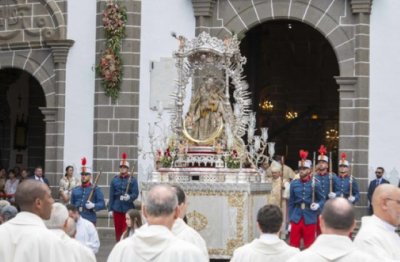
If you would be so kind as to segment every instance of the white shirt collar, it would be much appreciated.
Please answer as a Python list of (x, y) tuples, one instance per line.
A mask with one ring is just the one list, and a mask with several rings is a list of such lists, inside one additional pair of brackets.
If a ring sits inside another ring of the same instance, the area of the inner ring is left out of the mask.
[(385, 229), (388, 231), (393, 232), (395, 232), (396, 228), (396, 227), (385, 221), (378, 217), (374, 215), (372, 215), (372, 219), (373, 219), (378, 223)]
[(270, 242), (274, 242), (279, 240), (279, 238), (277, 234), (265, 233), (264, 233), (260, 235), (260, 239), (263, 240)]

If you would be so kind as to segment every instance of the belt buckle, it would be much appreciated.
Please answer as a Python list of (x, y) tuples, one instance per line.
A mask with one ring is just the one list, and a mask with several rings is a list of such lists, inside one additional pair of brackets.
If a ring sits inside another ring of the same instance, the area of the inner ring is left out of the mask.
[(80, 214), (83, 210), (83, 207), (81, 205), (78, 210), (79, 210)]
[(305, 209), (305, 203), (301, 203), (301, 208), (302, 210)]

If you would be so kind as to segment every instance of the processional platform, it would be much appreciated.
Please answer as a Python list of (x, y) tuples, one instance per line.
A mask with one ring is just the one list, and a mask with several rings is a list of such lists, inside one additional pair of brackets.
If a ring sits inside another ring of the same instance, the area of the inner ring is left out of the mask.
[[(198, 231), (206, 241), (211, 258), (226, 259), (231, 257), (235, 249), (257, 238), (256, 215), (259, 209), (267, 203), (268, 194), (271, 190), (271, 184), (266, 182), (265, 174), (258, 173), (258, 166), (263, 162), (269, 160), (264, 151), (268, 148), (268, 153), (271, 158), (274, 153), (274, 142), (268, 142), (267, 127), (256, 128), (255, 114), (252, 110), (252, 98), (243, 75), (243, 66), (247, 59), (240, 54), (240, 43), (236, 36), (226, 38), (222, 40), (203, 32), (190, 41), (182, 36), (173, 35), (179, 42), (179, 48), (174, 54), (178, 75), (176, 88), (170, 96), (173, 107), (170, 113), (171, 124), (168, 130), (162, 127), (162, 106), (158, 106), (159, 121), (149, 126), (150, 155), (154, 158), (155, 168), (148, 180), (140, 185), (144, 197), (151, 186), (162, 183), (177, 184), (182, 187), (188, 197), (189, 204), (187, 214), (188, 224)], [(183, 111), (187, 85), (192, 83), (190, 104), (186, 112)], [(146, 155), (140, 147), (138, 152)], [(154, 133), (157, 128), (158, 134)]]
[(142, 193), (144, 197), (149, 188), (154, 185), (162, 183), (175, 184), (179, 185), (185, 192), (187, 196), (189, 205), (188, 204), (187, 217), (188, 225), (195, 229), (206, 240), (210, 258), (217, 259), (228, 259), (232, 256), (235, 249), (251, 241), (258, 236), (258, 231), (256, 225), (256, 216), (259, 209), (267, 203), (268, 194), (271, 190), (271, 183), (261, 182), (261, 180), (266, 180), (260, 176), (256, 170), (248, 169), (202, 168), (161, 168), (157, 171), (153, 172), (151, 181), (142, 183)]

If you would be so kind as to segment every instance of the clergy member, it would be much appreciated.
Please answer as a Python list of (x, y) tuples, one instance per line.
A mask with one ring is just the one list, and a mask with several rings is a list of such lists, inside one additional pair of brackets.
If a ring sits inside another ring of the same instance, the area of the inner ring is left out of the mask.
[(387, 184), (383, 184), (377, 187), (372, 197), (372, 203), (375, 215), (363, 217), (361, 221), (361, 227), (354, 241), (356, 245), (362, 249), (365, 252), (375, 257), (375, 261), (384, 261), (388, 260), (393, 261), (400, 261), (400, 238), (395, 229), (400, 225), (400, 189), (393, 185)]
[(277, 261), (284, 262), (299, 252), (299, 250), (286, 244), (284, 241), (279, 238), (279, 232), (281, 228), (283, 220), (283, 216), (279, 207), (275, 205), (266, 205), (258, 211), (257, 218), (257, 224), (261, 234), (259, 238), (254, 240), (250, 243), (243, 246), (235, 250), (231, 262), (269, 262)]
[(301, 262), (305, 261), (310, 262), (329, 262), (333, 261), (348, 262), (360, 261), (365, 262), (372, 262), (372, 258), (361, 250), (357, 249), (351, 240), (348, 236), (355, 226), (355, 216), (353, 206), (345, 198), (337, 198), (328, 201), (325, 203), (320, 220), (321, 229), (322, 233), (310, 247), (290, 259), (289, 262)]
[[(94, 254), (97, 254), (99, 250), (100, 246), (100, 242), (98, 234), (96, 229), (94, 225), (88, 220), (82, 217), (75, 206), (71, 204), (67, 204), (67, 209), (69, 213), (69, 217), (73, 219), (75, 221), (76, 225), (76, 230), (75, 239), (81, 243), (92, 250)], [(70, 232), (71, 235), (74, 232)]]
[(15, 201), (19, 206), (21, 211), (16, 217), (0, 226), (0, 234), (1, 238), (0, 245), (0, 262), (7, 262), (26, 261), (33, 262), (71, 262), (76, 261), (70, 252), (64, 248), (62, 241), (45, 226), (43, 219), (49, 219), (51, 214), (52, 206), (54, 200), (51, 196), (51, 191), (47, 185), (33, 179), (29, 179), (20, 184), (17, 188), (15, 196)]
[(181, 187), (177, 185), (172, 185), (173, 188), (177, 194), (179, 211), (179, 217), (176, 219), (172, 229), (173, 234), (178, 237), (178, 238), (193, 244), (201, 249), (206, 257), (208, 258), (208, 251), (205, 240), (201, 236), (198, 232), (186, 224), (186, 222), (182, 219), (185, 217), (188, 204), (187, 205), (186, 197), (185, 193)]
[(151, 188), (144, 200), (142, 211), (145, 218), (149, 226), (143, 226), (135, 231), (135, 234), (131, 237), (120, 241), (112, 250), (108, 258), (107, 262), (131, 262), (129, 261), (142, 262), (148, 261), (157, 262), (206, 262), (208, 259), (199, 248), (190, 243), (177, 238), (171, 231), (172, 226), (179, 215), (178, 199), (175, 192), (170, 185), (157, 185)]
[(51, 230), (54, 234), (58, 236), (63, 243), (66, 250), (67, 250), (73, 254), (75, 261), (94, 262), (96, 261), (94, 254), (90, 249), (86, 247), (76, 240), (67, 235), (66, 230), (67, 232), (67, 227), (69, 216), (68, 210), (63, 204), (59, 203), (54, 203), (52, 209), (50, 219), (44, 221), (47, 228)]

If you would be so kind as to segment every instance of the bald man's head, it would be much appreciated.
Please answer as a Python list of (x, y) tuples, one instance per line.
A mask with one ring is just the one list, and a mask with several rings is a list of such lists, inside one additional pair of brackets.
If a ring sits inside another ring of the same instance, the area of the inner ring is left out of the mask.
[(336, 231), (344, 233), (345, 235), (349, 233), (353, 229), (355, 221), (355, 215), (353, 207), (347, 199), (343, 198), (336, 198), (327, 201), (324, 206), (321, 217), (323, 226), (321, 225), (322, 232), (325, 233), (324, 231), (327, 230)]
[(374, 215), (391, 224), (394, 226), (400, 225), (400, 189), (393, 185), (387, 184), (383, 184), (378, 186), (374, 192), (372, 198), (372, 203), (374, 211)]
[(41, 217), (43, 219), (49, 219), (50, 217), (52, 205), (55, 202), (51, 196), (51, 192), (47, 185), (33, 179), (28, 179), (18, 185), (15, 196), (15, 201), (19, 206), (22, 212), (23, 211), (34, 213)]

